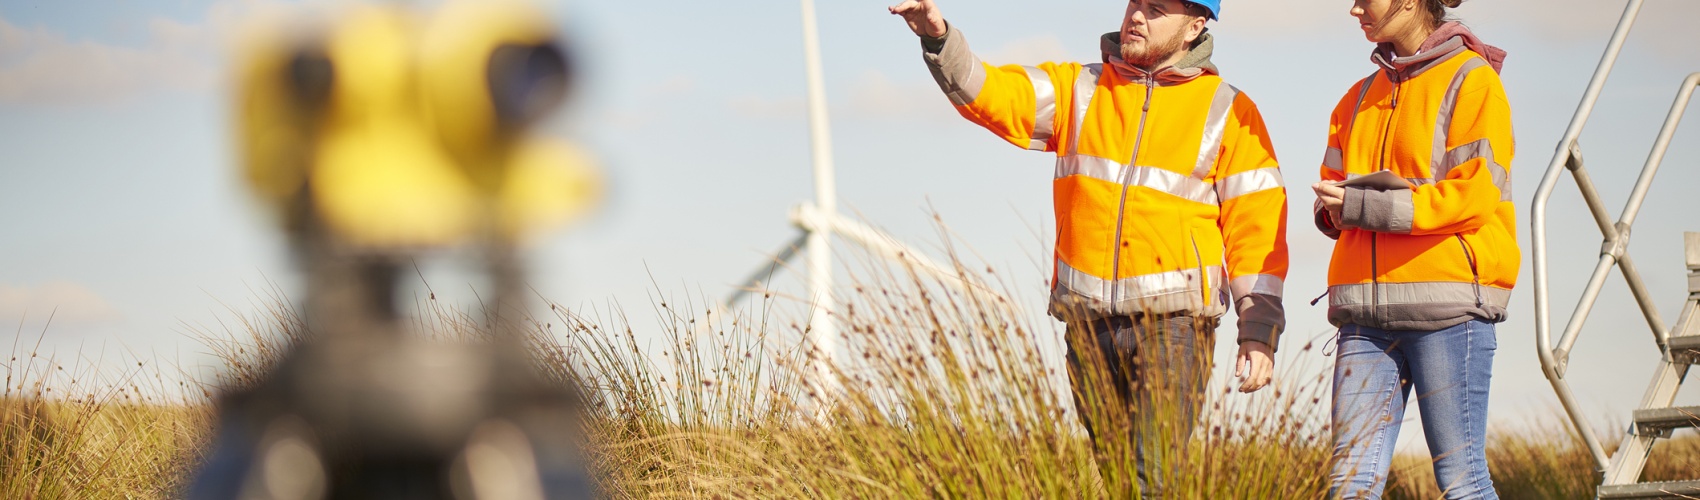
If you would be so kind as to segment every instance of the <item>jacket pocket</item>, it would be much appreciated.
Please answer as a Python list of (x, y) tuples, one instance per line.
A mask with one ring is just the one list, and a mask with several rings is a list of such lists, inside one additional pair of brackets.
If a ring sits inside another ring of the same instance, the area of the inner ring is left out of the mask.
[(1484, 304), (1483, 294), (1481, 289), (1482, 285), (1481, 269), (1479, 259), (1477, 254), (1462, 233), (1454, 235), (1459, 244), (1466, 265), (1470, 271), (1473, 282), (1472, 283), (1475, 293), (1475, 303), (1478, 308)]

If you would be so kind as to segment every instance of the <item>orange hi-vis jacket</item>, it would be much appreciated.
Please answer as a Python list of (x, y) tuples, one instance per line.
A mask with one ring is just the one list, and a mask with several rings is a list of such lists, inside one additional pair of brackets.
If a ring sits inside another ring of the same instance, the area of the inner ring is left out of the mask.
[(1285, 233), (1286, 192), (1262, 118), (1250, 98), (1222, 80), (1209, 59), (1214, 42), (1204, 33), (1181, 63), (1149, 74), (1120, 60), (1117, 34), (1103, 37), (1104, 64), (1046, 63), (1036, 66), (994, 66), (981, 62), (970, 52), (962, 34), (951, 26), (943, 38), (923, 38), (924, 57), (938, 82), (962, 115), (1020, 147), (1057, 154), (1053, 191), (1057, 233), (1050, 313), (1067, 322), (1113, 316), (1186, 314), (1217, 317), (1234, 304), (1239, 317), (1239, 341), (1256, 340), (1274, 347), (1285, 322), (1281, 298), (1288, 262)]
[(1406, 180), (1412, 188), (1381, 191), (1355, 187), (1347, 188), (1339, 222), (1333, 220), (1318, 206), (1316, 221), (1322, 232), (1337, 239), (1328, 275), (1329, 319), (1335, 325), (1352, 324), (1394, 330), (1437, 330), (1477, 318), (1493, 322), (1503, 321), (1520, 264), (1509, 168), (1515, 153), (1510, 110), (1499, 75), (1479, 54), (1466, 48), (1464, 36), (1456, 36), (1409, 57), (1395, 57), (1381, 49), (1372, 58), (1382, 68), (1349, 89), (1332, 113), (1327, 153), (1320, 171), (1324, 181), (1339, 181), (1388, 169)]

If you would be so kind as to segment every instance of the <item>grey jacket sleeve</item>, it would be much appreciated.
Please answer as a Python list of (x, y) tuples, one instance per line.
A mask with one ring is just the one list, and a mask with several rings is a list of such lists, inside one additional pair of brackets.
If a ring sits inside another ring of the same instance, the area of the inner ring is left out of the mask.
[(1413, 192), (1409, 190), (1398, 190), (1380, 191), (1353, 186), (1345, 189), (1344, 203), (1342, 209), (1342, 224), (1349, 227), (1356, 227), (1371, 231), (1384, 233), (1407, 234), (1411, 233), (1414, 220)]
[(936, 82), (954, 105), (965, 105), (973, 102), (983, 87), (986, 78), (981, 61), (971, 52), (963, 34), (947, 22), (947, 30), (944, 36), (938, 38), (922, 36), (921, 41), (924, 59)]
[(1238, 328), (1237, 343), (1252, 341), (1262, 342), (1271, 347), (1272, 352), (1278, 348), (1278, 339), (1284, 329), (1285, 317), (1284, 307), (1280, 297), (1259, 293), (1251, 293), (1238, 298), (1236, 306), (1238, 320), (1237, 324)]

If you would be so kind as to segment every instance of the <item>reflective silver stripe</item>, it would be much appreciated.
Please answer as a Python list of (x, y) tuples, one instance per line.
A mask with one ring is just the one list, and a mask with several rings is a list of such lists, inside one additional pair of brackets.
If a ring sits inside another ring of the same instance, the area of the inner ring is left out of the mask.
[(1283, 280), (1276, 276), (1264, 274), (1254, 274), (1237, 277), (1232, 279), (1229, 286), (1232, 296), (1236, 301), (1240, 298), (1252, 294), (1260, 294), (1278, 298), (1282, 297), (1284, 286)]
[(1077, 77), (1072, 100), (1073, 106), (1072, 127), (1069, 132), (1070, 136), (1069, 155), (1077, 154), (1079, 139), (1081, 135), (1085, 117), (1096, 89), (1102, 70), (1101, 62), (1083, 65), (1081, 74)]
[[(1221, 295), (1221, 285), (1227, 280), (1222, 267), (1216, 266), (1186, 269), (1124, 278), (1113, 282), (1076, 269), (1059, 259), (1057, 263), (1056, 285), (1052, 300), (1065, 303), (1084, 299), (1085, 306), (1098, 311), (1114, 314), (1130, 314), (1136, 312), (1156, 314), (1184, 311), (1194, 311), (1203, 314), (1219, 314), (1226, 311), (1226, 304)], [(1112, 295), (1118, 298), (1116, 304), (1107, 303)], [(1207, 280), (1213, 290), (1207, 291), (1203, 288)], [(1213, 298), (1206, 303), (1207, 293)]]
[(1056, 165), (1055, 178), (1059, 179), (1073, 175), (1081, 175), (1113, 183), (1120, 183), (1121, 170), (1126, 167), (1121, 163), (1089, 155), (1074, 154), (1059, 158)]
[[(1481, 57), (1472, 57), (1460, 66), (1451, 81), (1438, 110), (1432, 143), (1431, 169), (1435, 166), (1441, 164), (1446, 153), (1449, 132), (1461, 87), (1468, 73), (1487, 64)], [(1440, 172), (1431, 170), (1436, 181), (1446, 178)]]
[[(1377, 193), (1389, 202), (1387, 211), (1391, 215), (1385, 228), (1385, 232), (1397, 234), (1410, 234), (1414, 228), (1415, 209), (1414, 204), (1414, 190), (1399, 190), (1385, 193)], [(1366, 201), (1366, 205), (1373, 203)]]
[(1131, 178), (1129, 185), (1145, 187), (1196, 202), (1215, 205), (1219, 203), (1213, 185), (1194, 177), (1155, 167), (1135, 166), (1127, 173)]
[(1278, 167), (1267, 167), (1252, 170), (1228, 176), (1217, 183), (1218, 197), (1223, 202), (1244, 195), (1271, 189), (1281, 188), (1284, 184)]
[(1210, 204), (1218, 204), (1214, 185), (1190, 176), (1159, 168), (1142, 166), (1128, 167), (1120, 163), (1089, 155), (1076, 154), (1060, 157), (1057, 162), (1055, 178), (1060, 179), (1075, 175), (1081, 175), (1111, 183), (1122, 184), (1124, 174), (1128, 185), (1144, 187), (1196, 202)]
[[(1346, 124), (1341, 130), (1341, 140), (1348, 139), (1355, 125), (1355, 121), (1361, 109), (1368, 92), (1371, 87), (1376, 76), (1381, 73), (1379, 70), (1361, 81), (1359, 94)], [(1343, 142), (1342, 149), (1346, 146)]]
[(1343, 172), (1343, 154), (1341, 150), (1337, 148), (1328, 148), (1326, 151), (1323, 166), (1328, 169), (1338, 172)]
[(1196, 164), (1192, 176), (1201, 179), (1207, 178), (1214, 166), (1219, 155), (1232, 105), (1238, 94), (1238, 90), (1225, 82), (1220, 81), (1206, 118)]
[(1344, 172), (1342, 148), (1346, 147), (1345, 141), (1349, 140), (1364, 101), (1375, 78), (1381, 71), (1377, 71), (1359, 82), (1359, 93), (1346, 123), (1337, 134), (1341, 144), (1341, 148), (1328, 148), (1324, 160), (1324, 165), (1328, 168), (1335, 171)]
[(1366, 283), (1329, 286), (1329, 302), (1331, 307), (1341, 307), (1373, 304), (1383, 306), (1444, 303), (1476, 303), (1479, 288), (1483, 303), (1504, 308), (1509, 306), (1511, 290), (1465, 282), (1417, 282), (1413, 283)]
[(1494, 185), (1501, 191), (1501, 201), (1513, 201), (1512, 188), (1509, 170), (1496, 162), (1491, 143), (1488, 139), (1484, 138), (1451, 149), (1444, 154), (1441, 162), (1437, 163), (1435, 180), (1444, 180), (1452, 169), (1478, 158), (1484, 159), (1486, 168), (1490, 171)]
[(1024, 66), (1033, 88), (1035, 100), (1035, 119), (1029, 149), (1043, 151), (1052, 137), (1056, 112), (1056, 97), (1055, 88), (1048, 73), (1038, 67)]

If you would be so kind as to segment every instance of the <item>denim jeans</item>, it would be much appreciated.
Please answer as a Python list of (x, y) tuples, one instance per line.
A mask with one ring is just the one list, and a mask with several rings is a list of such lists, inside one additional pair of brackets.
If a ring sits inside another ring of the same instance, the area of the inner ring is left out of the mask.
[(1334, 434), (1331, 498), (1381, 498), (1396, 440), (1412, 388), (1416, 388), (1421, 419), (1438, 486), (1447, 499), (1497, 499), (1488, 469), (1484, 449), (1492, 359), (1497, 346), (1494, 323), (1474, 320), (1436, 331), (1406, 331), (1374, 329), (1350, 324), (1341, 328), (1333, 382), (1332, 426)]
[[(1096, 449), (1100, 463), (1113, 466), (1131, 450), (1137, 482), (1143, 498), (1162, 498), (1163, 476), (1173, 474), (1179, 451), (1189, 438), (1201, 409), (1212, 360), (1217, 319), (1180, 316), (1149, 319), (1121, 316), (1070, 325), (1067, 332), (1069, 374), (1077, 409)], [(1149, 456), (1154, 462), (1171, 464), (1164, 473), (1148, 474), (1146, 463)], [(1128, 437), (1122, 442), (1103, 442), (1123, 433)]]

